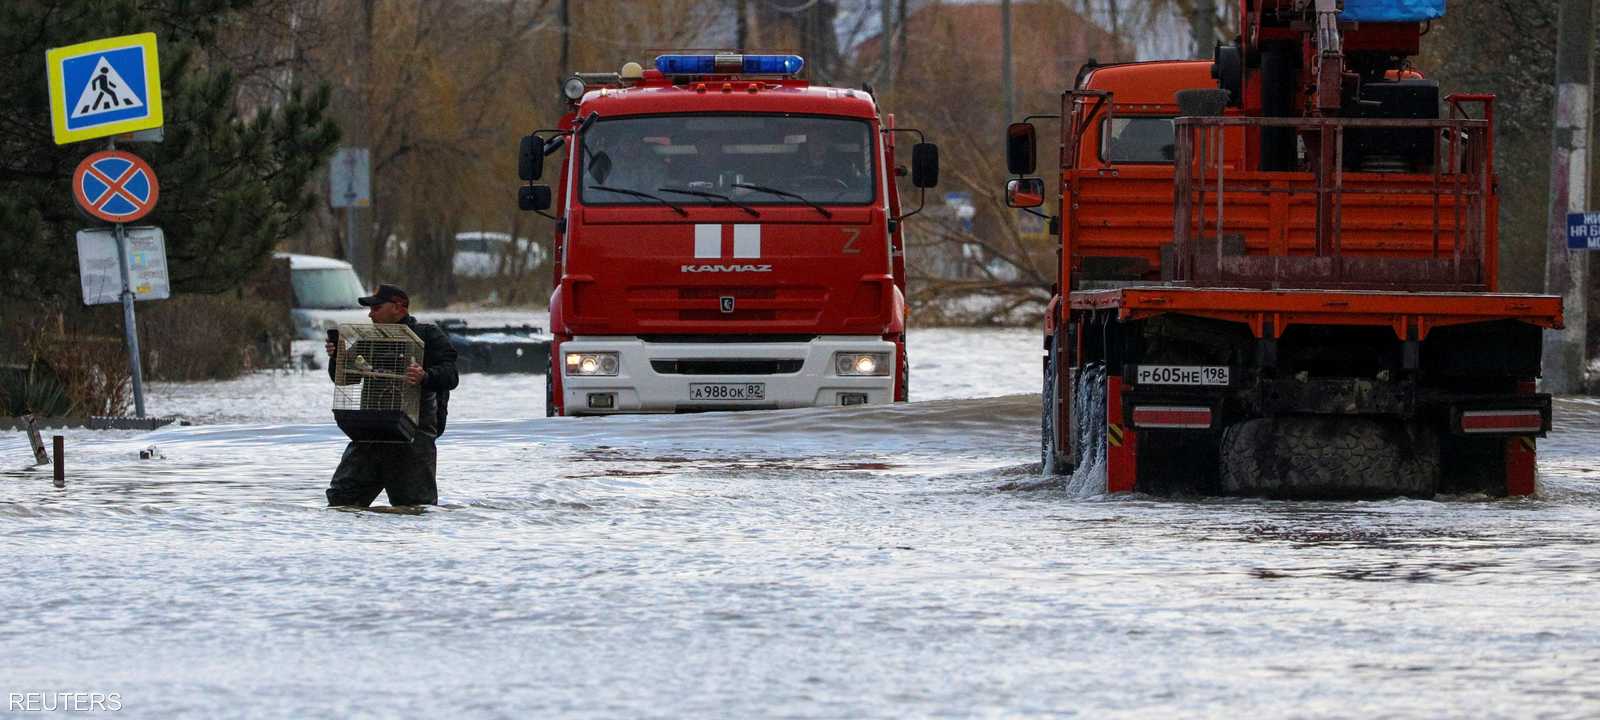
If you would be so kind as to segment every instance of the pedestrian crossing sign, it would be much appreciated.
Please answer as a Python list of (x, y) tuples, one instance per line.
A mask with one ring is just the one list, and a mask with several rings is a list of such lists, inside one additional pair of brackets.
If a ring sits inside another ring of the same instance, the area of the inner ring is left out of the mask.
[(47, 69), (54, 140), (58, 145), (163, 126), (159, 68), (155, 33), (144, 33), (98, 40), (47, 50)]

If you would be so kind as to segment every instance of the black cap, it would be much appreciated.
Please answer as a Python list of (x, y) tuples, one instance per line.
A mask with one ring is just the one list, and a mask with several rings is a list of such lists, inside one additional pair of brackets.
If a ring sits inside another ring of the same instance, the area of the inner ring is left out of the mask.
[(389, 302), (399, 302), (409, 306), (409, 298), (406, 292), (397, 286), (388, 284), (380, 284), (372, 296), (361, 297), (357, 300), (361, 306), (373, 306)]

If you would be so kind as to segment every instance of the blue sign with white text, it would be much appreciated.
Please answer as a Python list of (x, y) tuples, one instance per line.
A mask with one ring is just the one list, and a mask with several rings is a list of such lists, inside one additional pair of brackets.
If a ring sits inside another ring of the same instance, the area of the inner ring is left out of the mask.
[(1600, 250), (1600, 212), (1590, 212), (1586, 213), (1569, 213), (1567, 217), (1567, 233), (1569, 249), (1578, 250)]

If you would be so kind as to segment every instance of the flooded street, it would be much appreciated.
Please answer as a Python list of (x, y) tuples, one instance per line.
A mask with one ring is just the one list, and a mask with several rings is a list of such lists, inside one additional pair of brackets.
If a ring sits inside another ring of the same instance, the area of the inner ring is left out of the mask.
[(8, 579), (0, 588), (0, 691), (119, 693), (131, 717), (972, 717), (1591, 717), (1599, 714), (1600, 612), (1600, 401), (1559, 399), (1553, 436), (1542, 441), (1537, 498), (1325, 503), (1111, 497), (1038, 484), (1038, 334), (1032, 330), (913, 330), (912, 404), (760, 413), (575, 419), (543, 417), (543, 377), (464, 375), (439, 449), (441, 506), (417, 515), (327, 510), (322, 493), (345, 441), (327, 411), (331, 388), (322, 372), (261, 374), (225, 383), (152, 386), (150, 412), (193, 421), (149, 433), (68, 431), (68, 487), (52, 488), (48, 469), (30, 470), (22, 434), (0, 436), (0, 553)]

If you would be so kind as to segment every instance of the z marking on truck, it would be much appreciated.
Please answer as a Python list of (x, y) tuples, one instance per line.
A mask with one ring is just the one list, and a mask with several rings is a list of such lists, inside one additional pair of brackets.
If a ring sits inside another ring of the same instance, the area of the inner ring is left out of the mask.
[(860, 237), (860, 230), (856, 228), (845, 228), (843, 232), (847, 235), (842, 251), (843, 254), (860, 254), (861, 250), (854, 245)]

